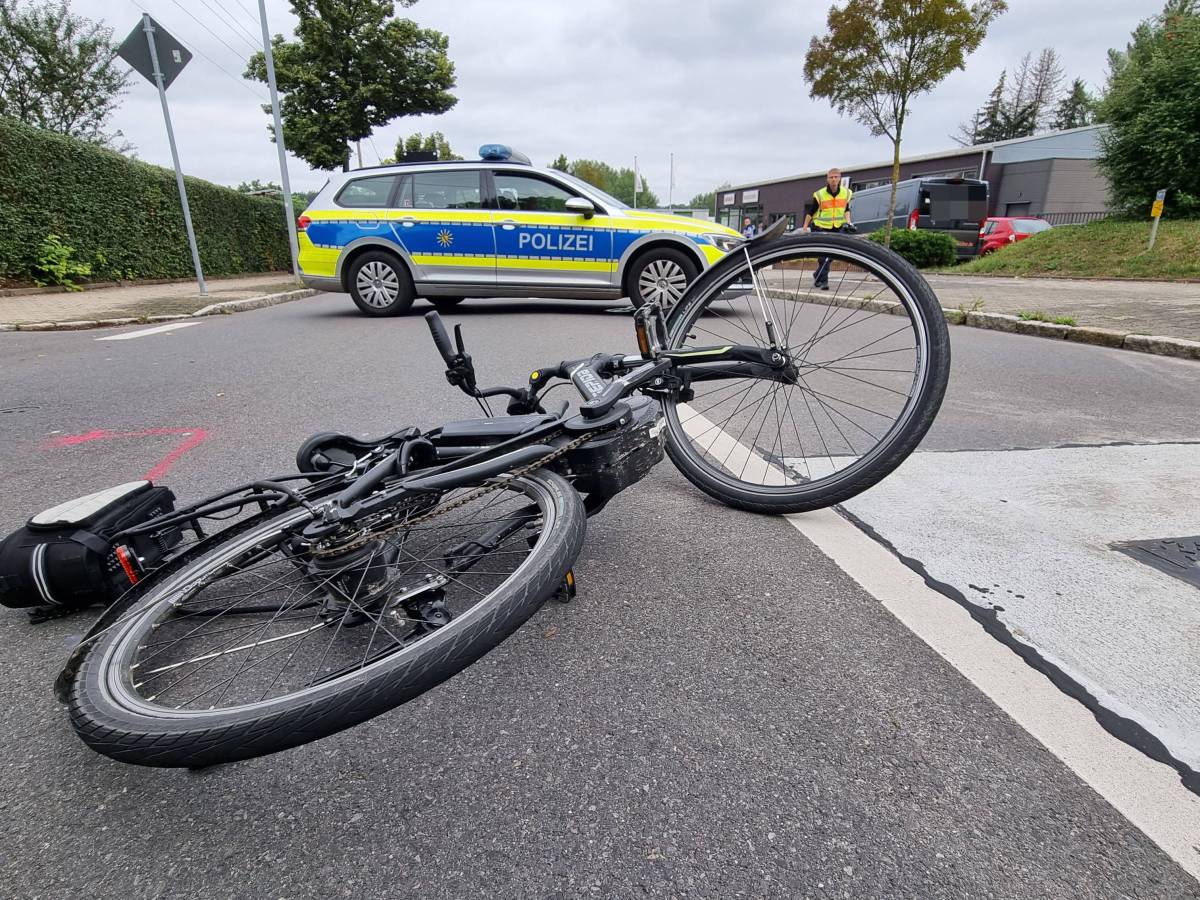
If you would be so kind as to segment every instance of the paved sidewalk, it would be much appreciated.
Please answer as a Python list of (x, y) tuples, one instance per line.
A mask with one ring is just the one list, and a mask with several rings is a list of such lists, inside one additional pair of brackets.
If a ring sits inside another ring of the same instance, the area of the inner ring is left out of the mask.
[(1163, 282), (942, 275), (926, 275), (943, 307), (1014, 315), (1023, 312), (1041, 312), (1051, 316), (1071, 316), (1079, 325), (1114, 329), (1119, 331), (1172, 337), (1200, 341), (1200, 284)]
[(0, 297), (0, 324), (19, 325), (33, 323), (54, 323), (130, 317), (134, 319), (159, 315), (188, 315), (212, 304), (285, 292), (302, 288), (298, 280), (286, 273), (268, 273), (253, 276), (215, 279), (207, 281), (208, 295), (201, 296), (195, 281), (159, 284), (132, 284), (77, 292), (43, 293)]

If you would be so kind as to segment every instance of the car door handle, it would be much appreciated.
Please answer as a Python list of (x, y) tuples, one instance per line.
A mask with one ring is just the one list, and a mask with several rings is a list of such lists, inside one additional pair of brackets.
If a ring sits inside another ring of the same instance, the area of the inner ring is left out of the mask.
[(405, 216), (400, 219), (402, 227), (413, 227), (416, 222), (415, 217), (409, 216)]
[(514, 230), (517, 224), (516, 220), (512, 219), (506, 219), (502, 220), (501, 227), (506, 230)]

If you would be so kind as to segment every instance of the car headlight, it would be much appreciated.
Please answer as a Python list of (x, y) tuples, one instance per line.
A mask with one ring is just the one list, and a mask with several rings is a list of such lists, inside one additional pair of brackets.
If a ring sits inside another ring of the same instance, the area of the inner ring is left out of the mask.
[(721, 233), (704, 234), (703, 236), (719, 249), (724, 252), (728, 252), (740, 246), (745, 242), (743, 238)]

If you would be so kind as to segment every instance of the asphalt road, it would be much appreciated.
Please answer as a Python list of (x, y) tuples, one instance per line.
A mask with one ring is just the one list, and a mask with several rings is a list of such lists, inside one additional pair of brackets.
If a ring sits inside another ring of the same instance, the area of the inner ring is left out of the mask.
[[(974, 897), (1200, 897), (1198, 883), (784, 520), (750, 516), (708, 502), (666, 464), (590, 522), (574, 604), (550, 604), (500, 649), (419, 701), (330, 739), (279, 755), (197, 773), (137, 769), (96, 756), (75, 739), (48, 686), (86, 616), (30, 627), (18, 611), (0, 616), (0, 643), (9, 675), (0, 688), (5, 752), (0, 758), (0, 882), (11, 897), (655, 896)], [(96, 333), (5, 334), (0, 353), (0, 530), (53, 502), (142, 475), (187, 442), (164, 480), (183, 498), (287, 467), (302, 436), (323, 429), (378, 433), (473, 413), (470, 402), (447, 387), (421, 319), (367, 320), (343, 297), (327, 296), (126, 341), (98, 343)], [(1199, 368), (1186, 362), (954, 328), (955, 369), (950, 394), (924, 449), (982, 451), (1079, 443), (1182, 441), (1200, 437), (1188, 408)], [(486, 302), (460, 308), (483, 380), (519, 382), (532, 364), (632, 345), (630, 321), (595, 304)]]

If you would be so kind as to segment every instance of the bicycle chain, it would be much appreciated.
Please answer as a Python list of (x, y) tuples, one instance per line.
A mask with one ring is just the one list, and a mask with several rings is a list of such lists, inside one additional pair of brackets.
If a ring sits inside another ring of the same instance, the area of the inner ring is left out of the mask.
[(416, 524), (460, 507), (491, 492), (502, 489), (506, 485), (519, 478), (554, 461), (579, 446), (596, 437), (599, 432), (590, 432), (570, 441), (533, 463), (504, 476), (498, 478), (445, 504), (441, 504), (426, 513), (379, 530), (365, 532), (356, 540), (323, 550), (315, 546), (310, 549), (310, 555), (315, 558), (323, 558), (340, 555), (362, 547), (374, 540), (411, 527)]

